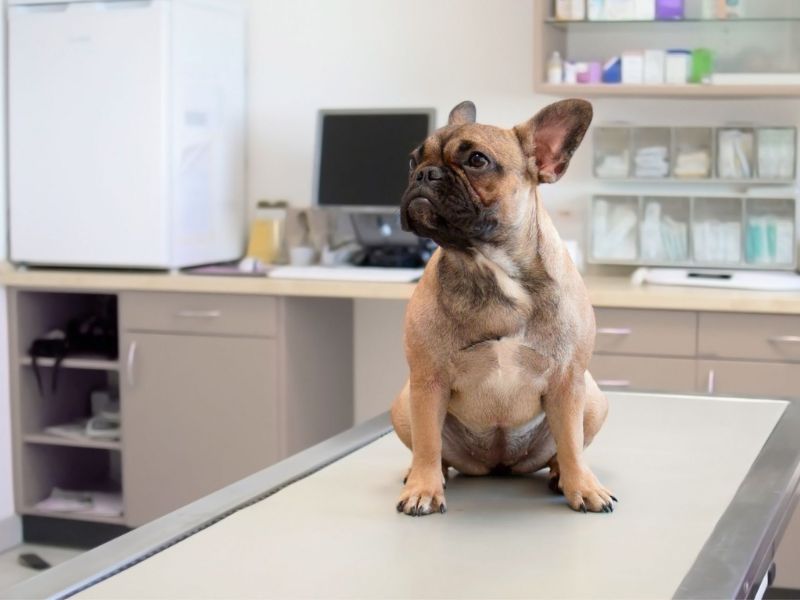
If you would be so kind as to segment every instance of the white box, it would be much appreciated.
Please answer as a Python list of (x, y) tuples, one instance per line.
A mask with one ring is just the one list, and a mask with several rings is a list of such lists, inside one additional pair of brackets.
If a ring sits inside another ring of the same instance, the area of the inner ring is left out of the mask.
[(665, 82), (669, 84), (684, 84), (688, 82), (690, 70), (691, 56), (688, 51), (676, 50), (671, 50), (666, 52), (665, 67)]
[(635, 18), (638, 20), (648, 21), (649, 20), (655, 20), (656, 11), (655, 10), (655, 0), (635, 0)]
[(662, 50), (651, 50), (644, 50), (643, 61), (643, 79), (645, 84), (651, 84), (655, 85), (664, 83), (665, 79), (665, 59), (666, 53)]
[(243, 254), (245, 225), (244, 180), (245, 16), (243, 4), (236, 0), (153, 0), (146, 2), (83, 2), (11, 0), (8, 9), (9, 152), (11, 260), (26, 264), (104, 267), (172, 268), (235, 259)]
[(625, 51), (621, 57), (621, 82), (624, 84), (643, 84), (643, 79), (644, 65), (643, 54), (641, 51)]

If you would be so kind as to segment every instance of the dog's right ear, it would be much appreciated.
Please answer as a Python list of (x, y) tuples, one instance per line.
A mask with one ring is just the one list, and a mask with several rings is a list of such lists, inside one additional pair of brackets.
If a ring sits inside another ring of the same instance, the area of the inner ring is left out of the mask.
[(475, 123), (476, 121), (476, 108), (473, 102), (467, 100), (460, 103), (451, 110), (448, 121), (448, 125), (459, 125)]

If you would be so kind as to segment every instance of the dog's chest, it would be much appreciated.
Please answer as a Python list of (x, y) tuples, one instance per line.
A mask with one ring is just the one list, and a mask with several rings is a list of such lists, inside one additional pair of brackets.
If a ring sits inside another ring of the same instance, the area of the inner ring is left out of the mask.
[(453, 384), (449, 411), (473, 431), (484, 431), (499, 427), (504, 428), (519, 427), (532, 421), (542, 412), (541, 395), (545, 392), (549, 375), (553, 367), (553, 362), (533, 349), (522, 336), (513, 336), (474, 344), (458, 353), (453, 364)]

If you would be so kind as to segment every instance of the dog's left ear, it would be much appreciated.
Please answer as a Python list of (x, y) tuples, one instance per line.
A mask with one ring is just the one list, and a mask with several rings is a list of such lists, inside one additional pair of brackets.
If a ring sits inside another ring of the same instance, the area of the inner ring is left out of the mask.
[(589, 102), (578, 99), (567, 99), (549, 105), (541, 110), (530, 120), (513, 128), (529, 163), (529, 170), (539, 183), (552, 183), (558, 180), (566, 170), (572, 155), (579, 145), (592, 120), (593, 110)]

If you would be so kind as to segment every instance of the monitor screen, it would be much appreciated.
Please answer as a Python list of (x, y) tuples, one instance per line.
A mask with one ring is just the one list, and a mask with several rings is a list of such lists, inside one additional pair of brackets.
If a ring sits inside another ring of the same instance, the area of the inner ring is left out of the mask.
[(429, 135), (433, 121), (433, 109), (402, 112), (322, 112), (320, 122), (317, 179), (316, 184), (317, 196), (316, 201), (319, 206), (375, 207), (397, 207), (408, 182), (409, 153)]

